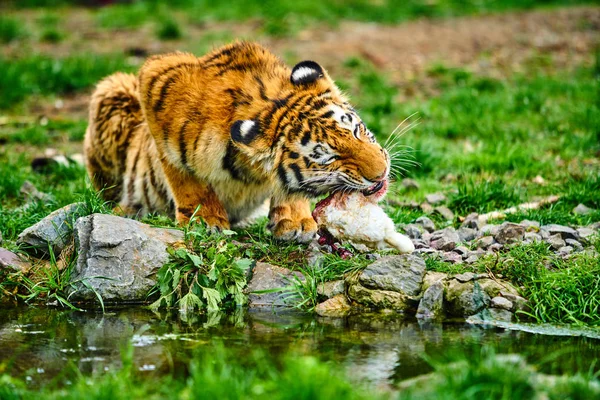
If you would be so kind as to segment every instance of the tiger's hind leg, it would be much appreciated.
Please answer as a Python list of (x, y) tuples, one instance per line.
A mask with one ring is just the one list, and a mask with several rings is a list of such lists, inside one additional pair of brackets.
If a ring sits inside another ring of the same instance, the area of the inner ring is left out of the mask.
[(189, 175), (185, 175), (168, 163), (164, 161), (163, 166), (165, 176), (169, 184), (175, 205), (176, 219), (180, 225), (185, 225), (189, 223), (192, 216), (202, 218), (209, 227), (219, 229), (229, 229), (230, 225), (227, 212), (223, 205), (210, 185), (200, 181)]

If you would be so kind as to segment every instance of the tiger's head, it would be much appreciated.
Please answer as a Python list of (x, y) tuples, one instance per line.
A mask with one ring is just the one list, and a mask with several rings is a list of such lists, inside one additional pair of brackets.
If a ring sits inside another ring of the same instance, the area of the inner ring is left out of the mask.
[(275, 173), (284, 190), (314, 196), (337, 191), (361, 191), (368, 195), (380, 191), (385, 185), (390, 169), (390, 158), (388, 152), (378, 144), (375, 138), (323, 68), (313, 61), (304, 61), (294, 66), (282, 97), (270, 100), (271, 105), (260, 112), (256, 119), (235, 121), (231, 129), (232, 141), (252, 159), (257, 160), (268, 170)]

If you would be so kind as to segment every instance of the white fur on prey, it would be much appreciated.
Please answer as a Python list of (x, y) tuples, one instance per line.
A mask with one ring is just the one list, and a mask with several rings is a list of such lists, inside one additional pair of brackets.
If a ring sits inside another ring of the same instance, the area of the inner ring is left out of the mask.
[(335, 194), (329, 204), (317, 211), (315, 216), (319, 227), (324, 227), (336, 238), (342, 242), (348, 242), (359, 251), (395, 249), (403, 253), (409, 253), (414, 251), (414, 245), (409, 238), (397, 232), (391, 219), (378, 204), (361, 193), (356, 192), (349, 194)]

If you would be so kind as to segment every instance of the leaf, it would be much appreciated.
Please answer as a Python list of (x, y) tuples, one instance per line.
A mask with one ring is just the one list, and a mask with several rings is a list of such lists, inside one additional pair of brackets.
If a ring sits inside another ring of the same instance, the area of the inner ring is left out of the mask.
[(194, 264), (195, 267), (199, 267), (202, 263), (202, 259), (197, 255), (196, 254), (188, 253), (188, 257), (190, 261)]
[(195, 307), (202, 308), (203, 304), (200, 298), (191, 292), (189, 292), (178, 301), (179, 306), (179, 312), (183, 314), (187, 314), (188, 312), (193, 311)]
[(253, 266), (254, 262), (254, 260), (246, 258), (242, 258), (234, 261), (233, 265), (240, 270), (245, 272), (247, 270)]
[(181, 273), (179, 269), (174, 269), (173, 273), (172, 284), (171, 286), (172, 290), (175, 290), (179, 284), (180, 276)]
[(222, 234), (226, 236), (233, 236), (237, 234), (237, 232), (231, 230), (225, 229), (223, 231), (222, 229)]
[(215, 289), (206, 287), (202, 287), (203, 291), (203, 296), (207, 301), (207, 311), (215, 311), (219, 310), (219, 305), (221, 302), (222, 298), (219, 292)]

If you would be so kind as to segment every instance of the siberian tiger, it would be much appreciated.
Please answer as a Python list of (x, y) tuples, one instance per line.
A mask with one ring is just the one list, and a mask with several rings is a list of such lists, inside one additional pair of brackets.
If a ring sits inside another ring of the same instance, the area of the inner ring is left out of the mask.
[(270, 201), (269, 228), (277, 239), (307, 242), (316, 234), (317, 226), (311, 215), (309, 199), (329, 192), (345, 190), (373, 193), (382, 188), (390, 170), (390, 158), (322, 67), (314, 61), (302, 61), (291, 70), (280, 59), (256, 43), (236, 42), (213, 51), (202, 57), (180, 52), (150, 57), (141, 68), (137, 76), (117, 72), (101, 81), (92, 96), (84, 145), (87, 170), (96, 189), (104, 189), (102, 196), (117, 203), (126, 213), (173, 212), (179, 224), (186, 224), (194, 212), (211, 227), (225, 229), (243, 220), (266, 201)]

